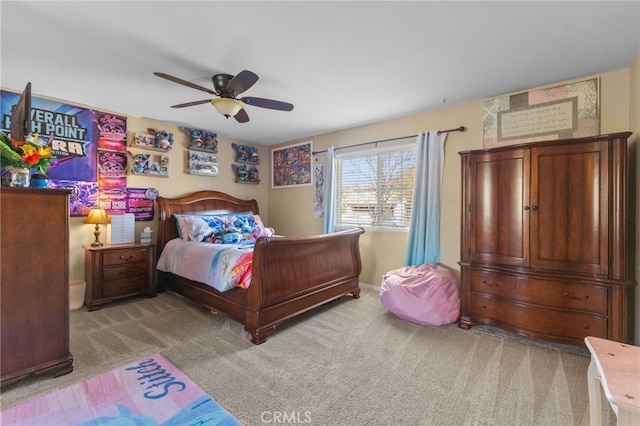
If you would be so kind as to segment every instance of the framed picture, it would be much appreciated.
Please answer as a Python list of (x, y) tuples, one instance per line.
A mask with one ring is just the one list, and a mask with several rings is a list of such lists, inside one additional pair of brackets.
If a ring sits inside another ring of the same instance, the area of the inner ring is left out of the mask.
[(301, 143), (279, 148), (272, 150), (271, 166), (272, 166), (272, 189), (302, 186), (311, 186), (313, 182), (312, 155), (312, 141), (309, 141)]

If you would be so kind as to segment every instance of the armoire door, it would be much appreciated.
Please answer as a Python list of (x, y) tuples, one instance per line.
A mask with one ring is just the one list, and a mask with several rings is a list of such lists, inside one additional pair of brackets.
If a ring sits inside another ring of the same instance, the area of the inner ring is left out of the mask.
[(502, 151), (480, 154), (472, 157), (469, 166), (469, 216), (470, 220), (469, 233), (469, 260), (473, 262), (484, 262), (507, 265), (527, 266), (529, 257), (529, 168), (530, 151), (526, 149), (515, 149), (508, 151)]
[(609, 203), (608, 156), (608, 144), (600, 142), (539, 147), (531, 148), (531, 215), (530, 219), (531, 233), (530, 263), (533, 268), (604, 275), (608, 273), (608, 207)]

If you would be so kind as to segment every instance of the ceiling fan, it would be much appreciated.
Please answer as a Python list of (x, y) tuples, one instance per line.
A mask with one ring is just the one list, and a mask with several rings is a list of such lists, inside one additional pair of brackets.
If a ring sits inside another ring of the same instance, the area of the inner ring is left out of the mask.
[(221, 114), (228, 118), (232, 116), (240, 123), (244, 123), (249, 121), (249, 117), (243, 107), (243, 104), (264, 108), (285, 111), (291, 111), (294, 107), (292, 104), (276, 100), (254, 97), (246, 97), (238, 98), (236, 97), (250, 88), (256, 83), (259, 77), (254, 73), (248, 70), (244, 70), (234, 76), (227, 74), (217, 74), (212, 76), (213, 86), (213, 90), (161, 72), (154, 72), (154, 75), (182, 85), (206, 92), (218, 97), (215, 98), (189, 102), (170, 106), (173, 108), (182, 108), (207, 103), (211, 103), (216, 109)]

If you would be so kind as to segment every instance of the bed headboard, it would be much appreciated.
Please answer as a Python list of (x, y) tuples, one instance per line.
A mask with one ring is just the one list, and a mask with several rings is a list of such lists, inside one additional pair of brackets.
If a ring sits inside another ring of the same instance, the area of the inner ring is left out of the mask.
[(225, 193), (216, 191), (199, 191), (176, 198), (157, 197), (156, 201), (158, 206), (159, 221), (158, 228), (157, 251), (158, 257), (167, 241), (178, 237), (178, 233), (176, 223), (173, 214), (206, 213), (226, 213), (251, 211), (256, 214), (259, 214), (258, 205), (256, 199), (245, 200), (239, 199)]

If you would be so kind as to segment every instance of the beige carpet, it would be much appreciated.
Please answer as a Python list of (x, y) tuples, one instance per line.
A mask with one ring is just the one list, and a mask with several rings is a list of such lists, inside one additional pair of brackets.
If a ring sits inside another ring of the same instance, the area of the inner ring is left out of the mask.
[[(111, 305), (95, 312), (75, 311), (71, 313), (71, 350), (74, 357), (74, 372), (58, 378), (44, 377), (30, 379), (4, 390), (0, 399), (3, 408), (71, 384), (159, 351), (245, 425), (296, 423), (319, 425), (586, 425), (589, 421), (586, 376), (589, 359), (587, 349), (523, 339), (496, 329), (477, 326), (466, 332), (454, 325), (435, 327), (414, 325), (398, 319), (384, 309), (375, 291), (364, 287), (361, 299), (344, 298), (290, 321), (278, 329), (263, 345), (253, 346), (239, 324), (200, 308), (173, 294), (164, 293), (153, 299), (139, 299)], [(616, 421), (605, 403), (605, 425)]]

